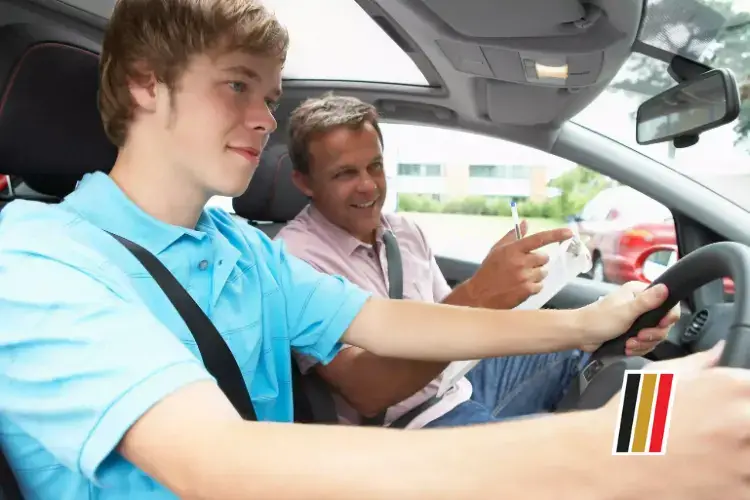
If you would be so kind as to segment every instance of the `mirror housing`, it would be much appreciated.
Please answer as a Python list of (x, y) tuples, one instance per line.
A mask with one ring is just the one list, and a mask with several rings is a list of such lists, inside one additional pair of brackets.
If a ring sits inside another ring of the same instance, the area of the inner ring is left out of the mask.
[(657, 279), (660, 275), (677, 262), (678, 256), (677, 247), (672, 245), (656, 245), (645, 250), (636, 260), (635, 267), (644, 282), (651, 283)]
[(647, 100), (638, 107), (636, 119), (636, 140), (638, 144), (645, 145), (674, 140), (675, 147), (686, 147), (696, 143), (700, 133), (731, 122), (739, 116), (740, 108), (740, 100), (738, 88), (735, 78), (728, 69), (713, 69), (702, 74), (695, 79), (683, 82)]

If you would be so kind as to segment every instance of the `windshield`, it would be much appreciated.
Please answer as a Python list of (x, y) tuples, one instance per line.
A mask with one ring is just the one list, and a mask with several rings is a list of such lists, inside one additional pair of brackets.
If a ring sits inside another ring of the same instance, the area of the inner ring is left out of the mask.
[[(646, 15), (639, 36), (639, 41), (660, 49), (712, 66), (730, 69), (735, 75), (741, 90), (741, 116), (731, 123), (702, 134), (698, 143), (688, 148), (677, 149), (669, 142), (639, 147), (635, 139), (635, 121), (636, 111), (640, 103), (677, 84), (667, 72), (668, 63), (634, 52), (606, 90), (595, 101), (571, 121), (604, 134), (690, 177), (750, 211), (750, 103), (747, 99), (750, 88), (750, 0), (648, 0)], [(622, 110), (613, 115), (612, 109)]]

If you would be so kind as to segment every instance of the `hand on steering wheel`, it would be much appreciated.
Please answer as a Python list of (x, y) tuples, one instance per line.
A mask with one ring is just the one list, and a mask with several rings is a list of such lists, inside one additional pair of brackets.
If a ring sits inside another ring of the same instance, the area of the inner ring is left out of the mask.
[(726, 343), (721, 339), (718, 343), (708, 350), (695, 353), (685, 357), (671, 359), (654, 362), (642, 367), (645, 372), (664, 372), (683, 375), (696, 375), (706, 369), (718, 366)]
[[(662, 283), (649, 288), (643, 282), (628, 282), (617, 290), (581, 310), (585, 327), (592, 341), (581, 347), (584, 351), (593, 352), (605, 342), (617, 337), (630, 328), (638, 317), (662, 305), (669, 295), (667, 287)], [(678, 303), (662, 318), (657, 326), (640, 330), (637, 336), (629, 339), (625, 345), (625, 354), (629, 356), (642, 356), (648, 353), (666, 338), (670, 328), (680, 318), (680, 309)]]
[[(750, 247), (734, 242), (718, 242), (700, 248), (689, 253), (668, 269), (653, 283), (649, 290), (643, 290), (643, 285), (627, 285), (604, 299), (581, 310), (585, 328), (593, 340), (588, 343), (604, 342), (590, 357), (587, 365), (571, 385), (556, 411), (561, 412), (603, 407), (621, 388), (627, 370), (643, 370), (650, 362), (639, 356), (626, 356), (629, 342), (634, 339), (652, 336), (651, 342), (663, 340), (664, 325), (673, 323), (676, 310), (672, 308), (698, 288), (722, 277), (729, 277), (734, 281), (736, 290), (733, 306), (734, 318), (726, 332), (726, 347), (720, 350), (719, 366), (750, 368)], [(674, 363), (654, 366), (655, 370), (680, 368), (682, 363)], [(718, 349), (709, 356), (716, 356)], [(670, 290), (667, 297), (665, 286)]]

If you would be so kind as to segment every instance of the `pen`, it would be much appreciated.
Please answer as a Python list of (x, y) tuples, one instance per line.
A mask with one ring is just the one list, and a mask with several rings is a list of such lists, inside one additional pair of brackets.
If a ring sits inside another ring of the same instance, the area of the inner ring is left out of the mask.
[(519, 217), (517, 209), (517, 205), (515, 201), (511, 201), (511, 210), (513, 221), (515, 228), (515, 234), (517, 239), (520, 240), (522, 237), (520, 228), (520, 224)]

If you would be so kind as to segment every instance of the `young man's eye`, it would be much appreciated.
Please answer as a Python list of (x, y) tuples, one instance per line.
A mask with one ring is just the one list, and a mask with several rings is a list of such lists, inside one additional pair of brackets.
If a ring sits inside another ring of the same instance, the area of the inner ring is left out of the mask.
[(247, 88), (247, 85), (243, 82), (237, 81), (228, 82), (231, 89), (235, 92), (240, 93), (244, 92)]
[(271, 112), (275, 112), (278, 108), (280, 104), (276, 101), (267, 98), (266, 103), (268, 108)]

